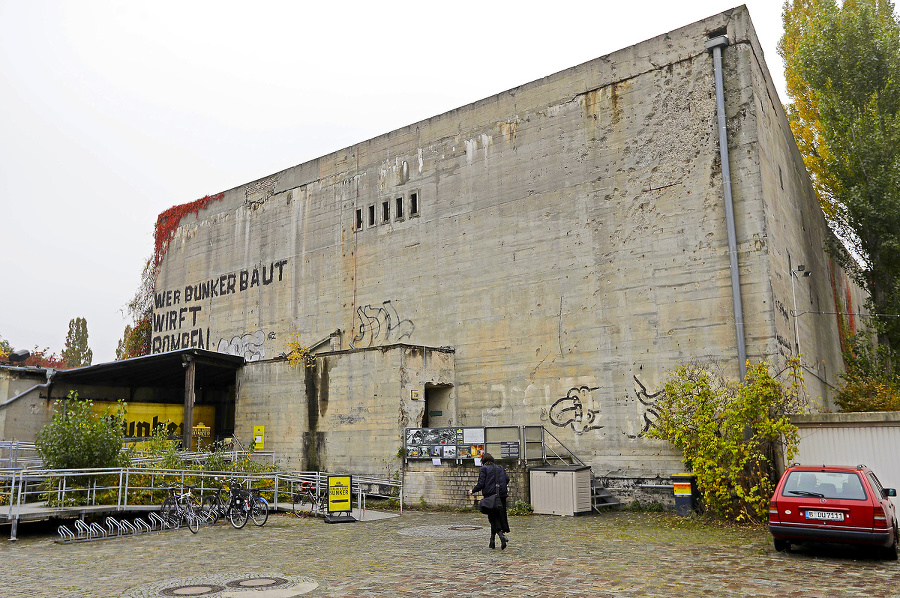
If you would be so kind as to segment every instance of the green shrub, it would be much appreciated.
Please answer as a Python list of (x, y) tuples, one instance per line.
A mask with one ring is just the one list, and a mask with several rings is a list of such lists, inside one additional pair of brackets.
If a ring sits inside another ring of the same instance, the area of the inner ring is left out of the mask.
[(61, 412), (58, 407), (51, 421), (38, 432), (35, 441), (36, 448), (45, 466), (51, 469), (73, 469), (115, 467), (127, 465), (120, 457), (124, 440), (123, 426), (125, 411), (125, 404), (119, 401), (117, 411), (100, 416), (92, 412), (92, 402), (87, 400), (79, 400), (77, 391), (70, 391)]
[(508, 514), (513, 515), (529, 515), (533, 513), (533, 509), (532, 505), (528, 502), (519, 499), (507, 510)]
[(664, 505), (657, 501), (653, 501), (643, 502), (639, 500), (634, 500), (626, 505), (623, 510), (633, 512), (662, 512), (666, 510)]
[(648, 432), (649, 437), (667, 440), (682, 452), (686, 466), (693, 469), (704, 506), (710, 514), (737, 521), (759, 521), (767, 516), (769, 499), (777, 482), (776, 455), (781, 452), (789, 463), (799, 443), (799, 430), (789, 421), (789, 414), (805, 411), (805, 403), (800, 397), (801, 380), (798, 360), (790, 360), (787, 369), (788, 381), (783, 383), (773, 378), (766, 363), (749, 367), (745, 380), (738, 383), (712, 373), (709, 366), (695, 364), (679, 367), (668, 376), (663, 393), (657, 399), (658, 419)]

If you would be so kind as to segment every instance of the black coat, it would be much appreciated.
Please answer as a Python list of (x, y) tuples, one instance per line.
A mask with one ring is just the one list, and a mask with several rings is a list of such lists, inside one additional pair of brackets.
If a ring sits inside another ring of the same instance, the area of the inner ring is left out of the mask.
[(489, 496), (495, 494), (498, 490), (501, 497), (506, 498), (508, 494), (508, 490), (509, 476), (502, 466), (494, 464), (483, 465), (480, 469), (478, 482), (471, 492), (475, 493), (484, 489), (483, 496)]

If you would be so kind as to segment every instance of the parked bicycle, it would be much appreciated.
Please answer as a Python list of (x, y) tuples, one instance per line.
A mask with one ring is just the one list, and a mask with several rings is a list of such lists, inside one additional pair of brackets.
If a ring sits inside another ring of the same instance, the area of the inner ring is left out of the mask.
[(193, 496), (192, 492), (195, 486), (182, 487), (180, 494), (177, 487), (169, 487), (169, 494), (163, 502), (160, 508), (160, 516), (170, 527), (179, 527), (185, 523), (192, 533), (198, 533), (200, 524), (200, 508)]
[(318, 485), (308, 481), (304, 481), (300, 483), (299, 490), (293, 493), (292, 502), (292, 511), (294, 515), (298, 517), (311, 516), (324, 516), (327, 508), (327, 502), (323, 494), (318, 491)]
[(268, 502), (258, 494), (258, 490), (245, 490), (237, 479), (230, 479), (229, 484), (229, 489), (227, 501), (222, 498), (223, 486), (219, 485), (216, 493), (204, 496), (202, 500), (201, 509), (202, 518), (208, 522), (213, 524), (226, 517), (234, 528), (238, 529), (243, 528), (249, 517), (257, 527), (264, 525), (268, 517)]

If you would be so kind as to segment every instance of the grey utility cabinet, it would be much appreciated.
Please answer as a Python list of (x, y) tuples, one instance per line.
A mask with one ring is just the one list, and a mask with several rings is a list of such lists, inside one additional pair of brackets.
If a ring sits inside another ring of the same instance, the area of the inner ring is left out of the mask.
[(531, 503), (535, 514), (574, 515), (591, 512), (591, 467), (584, 466), (556, 465), (535, 467), (530, 470), (530, 485)]

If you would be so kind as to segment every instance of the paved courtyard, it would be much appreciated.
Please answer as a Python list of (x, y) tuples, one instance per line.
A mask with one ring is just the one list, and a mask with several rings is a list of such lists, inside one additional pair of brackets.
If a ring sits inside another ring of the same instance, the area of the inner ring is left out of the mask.
[[(298, 519), (288, 515), (271, 515), (266, 526), (234, 530), (228, 524), (202, 528), (195, 536), (184, 530), (65, 545), (55, 543), (55, 527), (38, 524), (20, 524), (18, 541), (0, 540), (0, 597), (99, 597), (154, 598), (162, 596), (216, 596), (220, 598), (363, 597), (482, 596), (486, 597), (575, 596), (608, 597), (655, 596), (900, 596), (900, 563), (881, 560), (875, 551), (817, 546), (801, 547), (788, 554), (775, 553), (765, 530), (703, 525), (668, 514), (619, 512), (578, 518), (545, 516), (511, 517), (510, 546), (504, 551), (489, 549), (485, 516), (474, 513), (405, 512), (402, 516), (357, 523), (327, 524), (318, 519)], [(9, 525), (0, 527), (8, 538)]]

